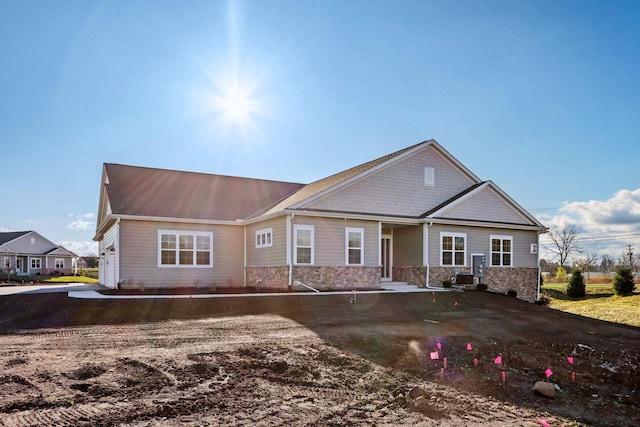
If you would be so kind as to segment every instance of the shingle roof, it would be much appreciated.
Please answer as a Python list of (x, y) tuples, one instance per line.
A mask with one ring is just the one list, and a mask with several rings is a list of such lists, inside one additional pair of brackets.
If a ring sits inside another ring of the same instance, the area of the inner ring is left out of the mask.
[(459, 193), (423, 214), (418, 217), (420, 218), (426, 218), (443, 208), (449, 205), (472, 191), (486, 183), (486, 181), (482, 181), (484, 182), (479, 182), (473, 185)]
[(305, 186), (300, 190), (286, 198), (276, 205), (269, 209), (267, 213), (274, 213), (288, 208), (302, 201), (318, 194), (349, 179), (365, 172), (392, 159), (426, 142), (422, 142), (403, 149), (341, 172), (314, 182)]
[(105, 167), (108, 183), (106, 189), (113, 214), (174, 218), (233, 221), (246, 218), (266, 207), (271, 206), (304, 186), (303, 184), (180, 171), (113, 164), (107, 163)]
[(11, 241), (26, 234), (30, 233), (30, 231), (16, 231), (14, 232), (0, 232), (0, 245)]

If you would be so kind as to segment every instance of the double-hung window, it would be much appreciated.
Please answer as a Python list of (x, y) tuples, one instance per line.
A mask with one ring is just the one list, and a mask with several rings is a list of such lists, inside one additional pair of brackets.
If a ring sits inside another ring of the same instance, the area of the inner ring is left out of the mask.
[(40, 269), (41, 267), (41, 259), (39, 258), (31, 258), (31, 269)]
[(466, 233), (453, 233), (443, 232), (440, 234), (441, 238), (441, 266), (466, 266)]
[(263, 248), (272, 246), (272, 228), (257, 230), (256, 233), (256, 248)]
[(193, 267), (204, 268), (213, 266), (212, 258), (213, 248), (213, 237), (212, 232), (175, 231), (161, 230), (158, 233), (158, 267)]
[(64, 269), (64, 259), (60, 258), (56, 258), (54, 262), (55, 268), (58, 269)]
[(360, 228), (346, 228), (345, 235), (345, 256), (347, 265), (363, 265), (363, 240), (364, 230)]
[(298, 225), (294, 225), (295, 258), (294, 261), (295, 264), (305, 264), (310, 265), (314, 264), (314, 226)]
[(499, 266), (508, 267), (512, 266), (513, 236), (508, 236), (490, 235), (491, 245), (491, 266)]

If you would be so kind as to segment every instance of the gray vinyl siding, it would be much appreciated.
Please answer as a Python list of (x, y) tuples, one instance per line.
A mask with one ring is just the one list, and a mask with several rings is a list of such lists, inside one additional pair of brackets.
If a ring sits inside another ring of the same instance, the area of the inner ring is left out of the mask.
[(483, 191), (442, 214), (442, 217), (449, 218), (474, 220), (481, 221), (531, 225), (531, 221), (527, 220), (522, 216), (502, 198), (490, 188), (485, 188)]
[[(246, 238), (247, 250), (247, 266), (279, 266), (286, 265), (286, 216), (283, 215), (278, 217), (265, 221), (248, 225)], [(265, 229), (272, 228), (272, 247), (256, 248), (256, 231)]]
[[(292, 219), (292, 229), (293, 231), (293, 225), (307, 225), (314, 226), (314, 265), (319, 266), (345, 266), (345, 250), (346, 228), (362, 228), (364, 232), (363, 238), (364, 242), (364, 266), (379, 266), (379, 226), (377, 221), (366, 221), (309, 217), (297, 215)], [(292, 242), (292, 250), (295, 250), (295, 246)], [(293, 240), (294, 235), (292, 231), (292, 238)]]
[[(475, 183), (472, 179), (448, 161), (434, 148), (430, 146), (416, 153), (316, 201), (308, 205), (309, 208), (353, 212), (360, 212), (404, 216), (418, 216), (424, 213), (466, 189)], [(435, 186), (425, 186), (425, 167), (435, 168)]]
[[(243, 242), (244, 228), (240, 226), (211, 225), (121, 220), (120, 225), (120, 282), (130, 281), (136, 288), (141, 281), (148, 288), (183, 287), (194, 287), (197, 280), (198, 286), (232, 286), (239, 287), (243, 285)], [(158, 267), (158, 230), (193, 231), (213, 232), (213, 268), (163, 267)]]
[(103, 252), (110, 246), (116, 246), (117, 241), (118, 229), (119, 225), (116, 223), (106, 231), (100, 243), (100, 251)]
[[(538, 254), (530, 254), (530, 244), (537, 243), (537, 231), (513, 230), (478, 227), (460, 227), (435, 224), (429, 228), (428, 233), (429, 256), (428, 254), (429, 264), (432, 267), (439, 267), (441, 262), (440, 257), (440, 232), (466, 233), (467, 237), (466, 260), (466, 267), (471, 267), (471, 254), (484, 254), (486, 257), (486, 265), (490, 266), (490, 235), (513, 236), (513, 248), (512, 253), (513, 259), (513, 263), (512, 267), (520, 267), (533, 268), (537, 267)], [(498, 267), (501, 268), (510, 268), (508, 267)]]
[(397, 267), (412, 266), (423, 266), (423, 225), (417, 226), (410, 226), (394, 229), (392, 237), (393, 247), (393, 265)]
[[(20, 254), (42, 254), (51, 250), (57, 247), (56, 245), (36, 233), (29, 233), (13, 241), (7, 243), (6, 246), (10, 247), (14, 251)], [(34, 239), (34, 243), (30, 243), (32, 238)]]

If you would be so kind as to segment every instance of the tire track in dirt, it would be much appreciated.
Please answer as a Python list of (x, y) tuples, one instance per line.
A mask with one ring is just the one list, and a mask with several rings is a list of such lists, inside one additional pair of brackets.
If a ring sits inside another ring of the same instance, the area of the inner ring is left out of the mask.
[(72, 427), (72, 426), (91, 425), (99, 420), (108, 418), (111, 413), (121, 413), (125, 409), (132, 405), (113, 403), (70, 404), (69, 407), (54, 408), (46, 409), (35, 409), (27, 410), (17, 413), (4, 415), (0, 420), (0, 425), (10, 427), (24, 427), (49, 426)]

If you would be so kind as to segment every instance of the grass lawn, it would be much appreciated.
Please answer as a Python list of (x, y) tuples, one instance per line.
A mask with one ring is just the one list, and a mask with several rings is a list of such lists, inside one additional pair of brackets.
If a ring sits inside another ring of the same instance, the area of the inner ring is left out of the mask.
[(624, 297), (616, 296), (612, 284), (590, 284), (586, 285), (587, 296), (577, 299), (570, 299), (566, 294), (566, 284), (551, 283), (543, 285), (542, 290), (542, 294), (550, 299), (550, 307), (555, 309), (593, 318), (619, 323), (627, 324), (640, 327), (640, 293), (636, 292), (631, 296)]
[(94, 278), (83, 276), (58, 276), (56, 277), (52, 277), (43, 281), (49, 283), (86, 283), (91, 284), (100, 282)]

